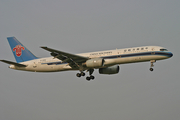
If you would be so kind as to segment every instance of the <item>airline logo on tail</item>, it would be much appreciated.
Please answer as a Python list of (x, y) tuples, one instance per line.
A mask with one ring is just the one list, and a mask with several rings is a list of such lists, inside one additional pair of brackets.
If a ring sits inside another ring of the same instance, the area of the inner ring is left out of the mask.
[(17, 46), (13, 48), (13, 52), (14, 50), (16, 52), (16, 56), (19, 57), (22, 55), (22, 50), (26, 49), (22, 46), (21, 45), (17, 45)]

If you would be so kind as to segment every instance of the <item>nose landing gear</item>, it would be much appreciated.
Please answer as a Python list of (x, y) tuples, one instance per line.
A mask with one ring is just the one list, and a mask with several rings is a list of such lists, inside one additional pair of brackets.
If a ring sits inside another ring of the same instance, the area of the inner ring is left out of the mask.
[(152, 64), (156, 62), (156, 60), (151, 60), (150, 63), (151, 61), (151, 66), (150, 71), (151, 71), (155, 70), (151, 67), (154, 67), (154, 64)]

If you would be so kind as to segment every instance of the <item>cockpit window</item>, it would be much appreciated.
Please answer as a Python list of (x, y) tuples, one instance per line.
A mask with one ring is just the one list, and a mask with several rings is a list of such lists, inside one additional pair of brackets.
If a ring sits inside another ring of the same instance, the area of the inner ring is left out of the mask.
[(160, 49), (160, 51), (169, 51), (166, 49)]

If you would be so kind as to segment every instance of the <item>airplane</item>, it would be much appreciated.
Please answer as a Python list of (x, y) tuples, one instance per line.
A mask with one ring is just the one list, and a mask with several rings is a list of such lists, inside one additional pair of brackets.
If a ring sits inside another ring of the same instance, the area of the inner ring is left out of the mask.
[(120, 49), (101, 51), (84, 53), (80, 54), (73, 54), (61, 51), (44, 46), (40, 47), (43, 49), (49, 51), (52, 57), (40, 58), (37, 57), (32, 53), (22, 44), (14, 37), (7, 37), (7, 39), (9, 43), (13, 53), (16, 60), (16, 62), (14, 62), (6, 60), (0, 60), (1, 61), (5, 63), (10, 64), (9, 68), (17, 70), (36, 72), (56, 72), (74, 70), (78, 70), (79, 72), (75, 75), (78, 77), (85, 76), (85, 71), (89, 72), (89, 76), (86, 77), (86, 80), (90, 81), (96, 78), (92, 75), (95, 69), (99, 69), (99, 74), (109, 74), (107, 75), (115, 74), (119, 73), (120, 69), (119, 65), (124, 64), (141, 62), (145, 62), (149, 61), (151, 63), (150, 67), (150, 71), (154, 71), (153, 70), (154, 63), (158, 60), (162, 60), (165, 59), (170, 58), (173, 56), (172, 52), (168, 51), (166, 48), (158, 46), (146, 46)]

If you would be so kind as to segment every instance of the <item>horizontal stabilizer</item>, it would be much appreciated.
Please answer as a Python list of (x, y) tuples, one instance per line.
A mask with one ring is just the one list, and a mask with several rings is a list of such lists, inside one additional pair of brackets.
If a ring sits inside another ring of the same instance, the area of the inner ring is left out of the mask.
[(1, 61), (8, 64), (17, 66), (18, 67), (26, 67), (26, 65), (21, 64), (9, 61), (5, 60), (0, 60)]

